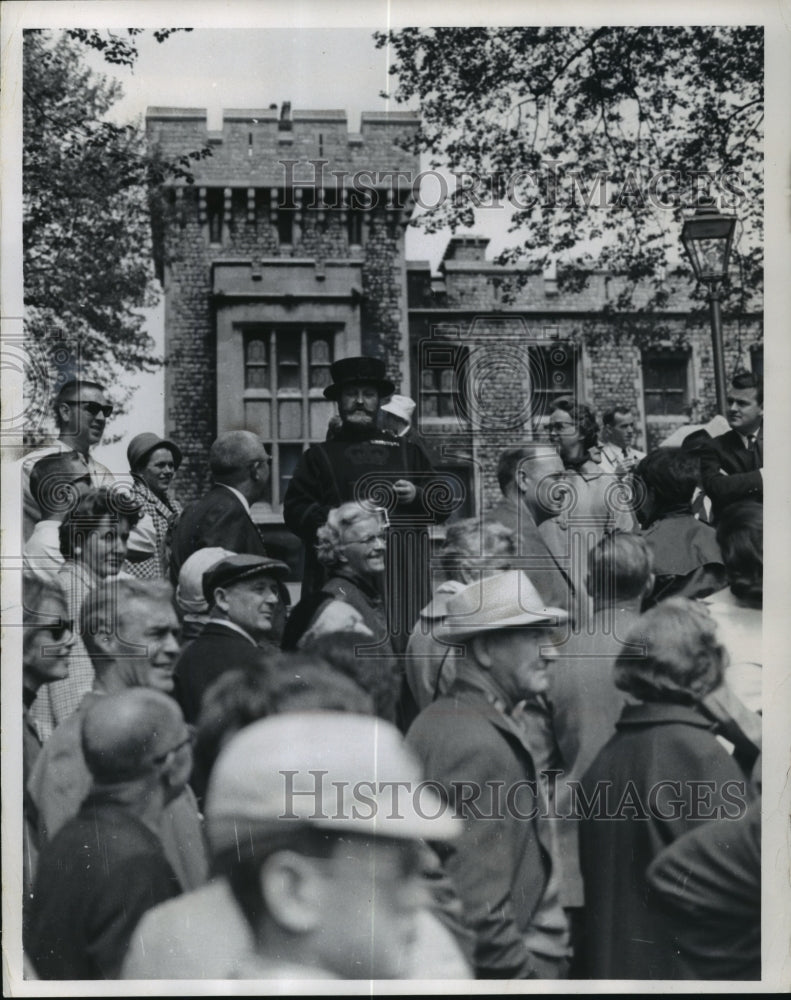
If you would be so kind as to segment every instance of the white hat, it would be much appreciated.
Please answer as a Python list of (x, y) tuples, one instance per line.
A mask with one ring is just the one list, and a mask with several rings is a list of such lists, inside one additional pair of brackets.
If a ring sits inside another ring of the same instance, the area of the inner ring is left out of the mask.
[(678, 428), (661, 443), (661, 447), (680, 447), (685, 439), (692, 434), (702, 430), (706, 432), (711, 438), (724, 434), (730, 429), (727, 419), (718, 413), (705, 424), (687, 424)]
[(407, 423), (411, 423), (412, 417), (416, 408), (416, 402), (409, 397), (395, 394), (391, 396), (389, 401), (381, 405), (380, 410), (392, 414)]
[(394, 726), (377, 717), (325, 710), (272, 716), (249, 725), (236, 734), (221, 753), (212, 772), (207, 793), (205, 812), (209, 844), (215, 853), (255, 840), (255, 834), (288, 830), (290, 825), (310, 824), (324, 829), (401, 839), (449, 840), (460, 832), (460, 827), (438, 795), (434, 783), (424, 781), (417, 761)]
[(567, 611), (557, 607), (547, 606), (526, 574), (518, 570), (509, 570), (474, 582), (447, 599), (445, 619), (436, 628), (437, 638), (461, 641), (481, 632), (514, 627), (543, 626), (547, 628), (561, 624), (568, 619)]
[(176, 594), (176, 601), (180, 609), (185, 613), (198, 614), (208, 614), (209, 607), (204, 595), (202, 583), (204, 573), (228, 556), (232, 556), (235, 553), (220, 547), (206, 547), (197, 550), (186, 559), (180, 569)]

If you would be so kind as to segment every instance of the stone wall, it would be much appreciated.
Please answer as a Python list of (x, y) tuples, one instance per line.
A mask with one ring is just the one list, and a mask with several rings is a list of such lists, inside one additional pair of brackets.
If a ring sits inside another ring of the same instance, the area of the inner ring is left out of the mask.
[[(148, 142), (168, 161), (208, 146), (213, 155), (192, 162), (194, 185), (174, 181), (155, 202), (154, 228), (157, 266), (165, 292), (166, 432), (181, 445), (185, 457), (179, 476), (179, 493), (185, 501), (200, 495), (209, 486), (208, 450), (218, 431), (216, 410), (217, 386), (216, 325), (212, 297), (211, 264), (233, 258), (264, 266), (267, 259), (289, 257), (323, 262), (362, 259), (361, 350), (385, 358), (389, 374), (400, 388), (408, 390), (409, 374), (405, 356), (407, 333), (403, 228), (411, 208), (411, 176), (418, 172), (418, 159), (403, 150), (402, 143), (416, 124), (410, 113), (362, 113), (360, 133), (349, 133), (343, 111), (293, 111), (284, 107), (280, 113), (275, 108), (225, 111), (222, 131), (208, 131), (205, 110), (152, 107), (147, 114)], [(359, 201), (357, 226), (351, 223), (357, 197)], [(223, 386), (221, 391), (242, 391), (242, 387)]]
[[(473, 236), (451, 238), (437, 276), (432, 276), (426, 264), (409, 264), (411, 338), (415, 341), (435, 337), (471, 346), (491, 340), (487, 364), (480, 369), (484, 376), (472, 388), (483, 408), (490, 399), (500, 400), (488, 414), (485, 427), (473, 421), (462, 427), (429, 420), (420, 429), (449, 448), (470, 452), (470, 466), (475, 472), (480, 508), (484, 509), (499, 499), (496, 469), (499, 452), (535, 435), (535, 424), (519, 409), (528, 397), (524, 379), (520, 379), (526, 352), (521, 345), (575, 346), (578, 365), (574, 394), (600, 415), (615, 404), (629, 405), (637, 416), (638, 446), (650, 451), (682, 424), (706, 421), (717, 411), (708, 313), (693, 298), (693, 283), (675, 287), (670, 308), (662, 314), (602, 315), (602, 307), (615, 300), (622, 287), (622, 279), (598, 271), (591, 274), (587, 287), (576, 293), (559, 293), (555, 276), (527, 272), (521, 268), (502, 268), (485, 259), (487, 239)], [(688, 352), (688, 412), (678, 415), (646, 415), (643, 378), (644, 350)], [(762, 313), (757, 309), (749, 315), (724, 322), (725, 362), (727, 376), (738, 368), (751, 368), (751, 349), (763, 343)], [(640, 290), (636, 301), (647, 299), (647, 291)], [(511, 285), (510, 297), (504, 292)]]

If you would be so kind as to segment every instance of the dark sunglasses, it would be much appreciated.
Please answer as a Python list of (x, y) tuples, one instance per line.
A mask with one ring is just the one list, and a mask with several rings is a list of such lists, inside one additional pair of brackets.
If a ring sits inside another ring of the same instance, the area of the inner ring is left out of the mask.
[(61, 643), (71, 635), (73, 634), (74, 628), (74, 622), (71, 620), (61, 620), (60, 624), (46, 625), (39, 626), (51, 634), (55, 644)]
[(104, 414), (105, 418), (109, 418), (113, 411), (112, 405), (106, 404), (102, 404), (92, 401), (64, 400), (63, 402), (71, 406), (79, 406), (86, 410), (92, 416), (96, 416), (101, 412)]

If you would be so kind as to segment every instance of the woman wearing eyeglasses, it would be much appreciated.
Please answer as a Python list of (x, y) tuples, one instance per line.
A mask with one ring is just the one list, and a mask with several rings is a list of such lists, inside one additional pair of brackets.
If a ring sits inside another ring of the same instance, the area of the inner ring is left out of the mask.
[(386, 524), (380, 511), (353, 501), (330, 510), (326, 523), (317, 531), (316, 553), (320, 562), (327, 570), (329, 577), (319, 592), (302, 599), (294, 608), (284, 630), (283, 649), (294, 649), (318, 635), (341, 631), (356, 631), (361, 633), (361, 643), (366, 643), (386, 656), (393, 656), (387, 625), (384, 598), (385, 557), (387, 548)]
[[(23, 578), (23, 789), (27, 787), (27, 782), (42, 746), (41, 737), (30, 716), (30, 709), (39, 690), (44, 686), (67, 677), (70, 650), (74, 642), (73, 625), (69, 618), (65, 596), (57, 583), (26, 572)], [(35, 808), (26, 795), (23, 800), (23, 815), (25, 830), (23, 840), (25, 892), (23, 898), (26, 905), (31, 896), (32, 886), (32, 873), (35, 869), (37, 856)], [(27, 905), (23, 906), (23, 922), (27, 924), (29, 916)]]
[[(140, 507), (135, 497), (122, 486), (111, 489), (90, 489), (81, 495), (60, 524), (59, 533), (60, 550), (64, 561), (56, 577), (66, 596), (69, 620), (78, 621), (83, 601), (90, 590), (105, 584), (121, 573), (130, 531), (140, 516)], [(30, 711), (43, 741), (49, 737), (56, 726), (78, 707), (85, 693), (91, 689), (94, 677), (93, 666), (81, 638), (77, 638), (70, 652), (68, 676), (41, 689)]]
[(181, 452), (177, 445), (150, 432), (144, 432), (132, 439), (127, 450), (130, 470), (134, 478), (134, 492), (141, 505), (142, 517), (130, 534), (124, 569), (139, 579), (169, 579), (170, 539), (173, 528), (182, 511), (181, 505), (168, 491), (182, 460)]
[(612, 475), (605, 473), (597, 459), (599, 427), (592, 409), (568, 397), (556, 400), (547, 425), (550, 441), (557, 449), (566, 469), (565, 481), (570, 491), (568, 506), (555, 521), (554, 527), (560, 531), (568, 531), (576, 521), (575, 529), (585, 534), (583, 551), (588, 551), (609, 531), (616, 529), (630, 531), (635, 529), (636, 523), (631, 511), (628, 487)]

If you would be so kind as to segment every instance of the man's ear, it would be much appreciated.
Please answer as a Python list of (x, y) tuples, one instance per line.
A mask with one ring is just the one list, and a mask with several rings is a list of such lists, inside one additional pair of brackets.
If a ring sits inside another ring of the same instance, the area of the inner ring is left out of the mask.
[(647, 581), (640, 595), (641, 599), (647, 598), (652, 592), (654, 588), (656, 577), (654, 573), (650, 573)]
[(116, 631), (107, 628), (107, 624), (102, 624), (97, 631), (94, 637), (94, 641), (100, 648), (103, 655), (111, 655), (119, 651), (120, 639)]
[(229, 605), (225, 588), (221, 587), (216, 587), (214, 591), (214, 605), (227, 614)]
[(488, 640), (488, 636), (485, 632), (475, 636), (472, 640), (471, 645), (476, 662), (482, 667), (487, 669), (491, 667), (493, 661)]
[(322, 878), (316, 866), (325, 864), (323, 860), (316, 861), (291, 850), (282, 850), (274, 853), (265, 860), (259, 872), (261, 895), (270, 918), (283, 928), (293, 933), (304, 934), (316, 929), (325, 915), (327, 900)]

